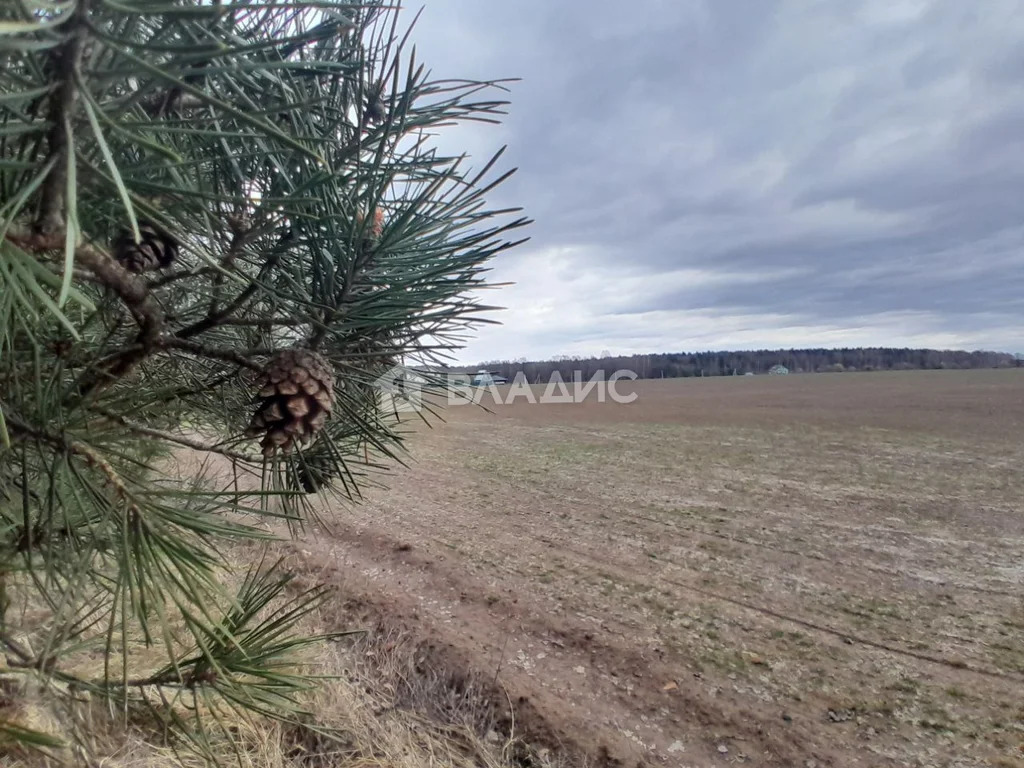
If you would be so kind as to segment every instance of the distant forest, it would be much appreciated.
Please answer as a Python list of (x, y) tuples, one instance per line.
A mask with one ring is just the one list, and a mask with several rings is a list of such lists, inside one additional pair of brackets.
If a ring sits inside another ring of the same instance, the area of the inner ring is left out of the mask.
[(792, 373), (940, 369), (967, 369), (1024, 367), (1024, 356), (990, 351), (965, 351), (899, 348), (856, 348), (826, 349), (803, 349), (707, 352), (691, 353), (667, 353), (593, 358), (563, 357), (547, 361), (507, 360), (482, 362), (480, 367), (512, 380), (521, 371), (529, 382), (546, 381), (555, 370), (568, 382), (578, 370), (585, 380), (602, 370), (608, 375), (617, 370), (632, 370), (641, 378), (661, 378), (766, 374), (773, 366), (782, 365)]

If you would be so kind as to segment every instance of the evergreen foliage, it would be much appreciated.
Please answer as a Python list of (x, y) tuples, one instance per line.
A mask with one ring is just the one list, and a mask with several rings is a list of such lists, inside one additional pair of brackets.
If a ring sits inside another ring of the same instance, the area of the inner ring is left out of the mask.
[[(223, 553), (234, 541), (257, 542), (274, 536), (267, 522), (279, 517), (300, 528), (309, 518), (306, 492), (329, 487), (352, 499), (369, 470), (397, 455), (402, 435), (382, 408), (373, 381), (394, 364), (437, 365), (481, 318), (476, 292), (485, 286), (486, 261), (515, 244), (510, 233), (527, 222), (514, 210), (493, 210), (484, 197), (507, 176), (494, 173), (497, 156), (478, 169), (434, 149), (435, 132), (458, 121), (497, 121), (505, 108), (499, 82), (438, 81), (420, 64), (394, 9), (376, 0), (9, 0), (0, 5), (0, 577), (5, 591), (0, 616), (0, 649), (10, 671), (34, 675), (59, 695), (85, 691), (128, 712), (146, 708), (201, 752), (232, 717), (255, 713), (297, 721), (305, 717), (301, 695), (315, 680), (294, 658), (311, 641), (295, 625), (325, 597), (320, 588), (296, 595), (278, 566), (260, 560), (244, 578), (231, 580)], [(281, 349), (304, 349), (297, 359), (327, 361), (330, 375), (313, 365), (318, 381), (333, 384), (328, 419), (305, 419), (310, 433), (266, 452), (248, 435), (267, 365)], [(194, 448), (231, 463), (234, 479), (228, 486), (182, 482), (171, 458)], [(0, 707), (0, 731), (25, 746), (53, 744)], [(167, 652), (160, 664), (139, 668), (135, 651), (153, 645)], [(102, 657), (101, 674), (84, 674), (73, 662), (85, 652)], [(46, 606), (42, 613), (16, 610), (23, 605)]]

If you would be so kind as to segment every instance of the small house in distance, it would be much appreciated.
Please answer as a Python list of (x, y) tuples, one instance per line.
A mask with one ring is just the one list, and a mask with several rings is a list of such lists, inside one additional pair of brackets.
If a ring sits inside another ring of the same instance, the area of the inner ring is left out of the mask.
[(410, 375), (420, 376), (423, 381), (429, 380), (433, 382), (446, 382), (450, 385), (471, 386), (481, 386), (485, 387), (495, 384), (507, 384), (509, 380), (497, 371), (464, 367), (453, 367), (445, 365), (440, 366), (422, 366), (407, 369)]
[(788, 368), (780, 364), (776, 364), (768, 370), (769, 375), (788, 375), (790, 372)]
[(474, 374), (471, 382), (472, 386), (488, 386), (508, 383), (508, 379), (497, 372), (493, 372), (484, 370), (479, 370)]

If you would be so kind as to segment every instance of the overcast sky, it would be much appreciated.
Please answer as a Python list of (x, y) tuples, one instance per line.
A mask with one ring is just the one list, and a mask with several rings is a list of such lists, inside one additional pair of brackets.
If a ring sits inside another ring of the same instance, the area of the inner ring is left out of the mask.
[(529, 243), (495, 260), (494, 279), (517, 283), (486, 298), (509, 308), (460, 355), (463, 361), (560, 355), (803, 346), (884, 345), (1024, 350), (1024, 0), (427, 0), (415, 36), (419, 57), (440, 77), (515, 78), (510, 116), (500, 128), (459, 128), (445, 136), (445, 146), (466, 148), (482, 163), (493, 149), (508, 143), (507, 165), (521, 170), (494, 198), (495, 204), (521, 204), (535, 221)]

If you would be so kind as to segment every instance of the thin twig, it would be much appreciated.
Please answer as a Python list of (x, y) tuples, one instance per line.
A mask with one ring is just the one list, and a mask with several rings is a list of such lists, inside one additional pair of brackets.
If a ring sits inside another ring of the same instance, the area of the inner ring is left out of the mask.
[(156, 340), (156, 347), (163, 349), (174, 349), (190, 353), (199, 356), (231, 362), (254, 371), (263, 372), (264, 366), (252, 359), (251, 356), (264, 356), (272, 354), (273, 350), (260, 348), (240, 350), (236, 349), (218, 348), (181, 338), (165, 336)]
[(168, 393), (163, 398), (160, 402), (166, 402), (176, 399), (183, 399), (193, 395), (206, 393), (216, 388), (237, 377), (241, 371), (240, 367), (218, 376), (208, 381), (203, 382), (201, 386), (189, 388), (180, 388)]
[(57, 659), (54, 655), (36, 657), (20, 644), (18, 640), (6, 634), (0, 634), (0, 645), (4, 646), (17, 659), (8, 659), (7, 663), (11, 668), (24, 669), (36, 669), (53, 673), (55, 677), (69, 683), (75, 684), (86, 689), (100, 686), (111, 689), (127, 687), (139, 687), (153, 685), (173, 685), (176, 681), (174, 677), (165, 673), (135, 680), (91, 682), (65, 672), (54, 670), (53, 666)]
[(511, 637), (511, 633), (507, 633), (499, 658), (494, 674), (494, 677), (492, 681), (492, 686), (497, 684), (498, 678), (504, 659), (507, 648)]
[(24, 663), (32, 660), (32, 655), (20, 645), (19, 641), (5, 634), (0, 634), (0, 643), (7, 647), (20, 661)]
[(163, 276), (157, 279), (150, 281), (149, 285), (151, 289), (157, 289), (182, 279), (192, 278), (208, 274), (216, 271), (215, 267), (209, 266), (203, 266), (203, 267), (180, 270)]
[(128, 505), (129, 511), (138, 513), (139, 509), (132, 499), (131, 494), (124, 481), (110, 463), (91, 447), (81, 442), (62, 435), (53, 434), (33, 427), (13, 414), (4, 414), (10, 432), (15, 436), (21, 435), (31, 437), (73, 454), (80, 456), (88, 465), (94, 467), (106, 477), (106, 484), (112, 487), (117, 497)]
[(241, 252), (248, 238), (251, 228), (250, 222), (241, 217), (232, 217), (228, 219), (232, 232), (232, 238), (227, 250), (220, 264), (221, 269), (216, 272), (213, 282), (208, 312), (208, 317), (218, 316), (222, 289), (225, 277), (225, 271), (232, 267), (236, 258)]
[(334, 306), (326, 309), (321, 323), (308, 340), (309, 347), (315, 350), (323, 343), (332, 323), (352, 297), (352, 291), (356, 281), (362, 274), (365, 268), (373, 264), (375, 252), (375, 248), (365, 249), (359, 248), (356, 257), (349, 260), (341, 293)]
[(214, 444), (210, 444), (183, 436), (145, 426), (102, 408), (92, 406), (92, 410), (136, 433), (153, 437), (204, 452), (216, 453), (237, 460), (256, 464), (260, 464), (264, 461), (262, 456), (244, 454), (221, 448)]
[(294, 238), (290, 228), (279, 240), (266, 259), (260, 270), (260, 274), (233, 300), (223, 309), (213, 313), (208, 313), (206, 317), (176, 332), (176, 336), (182, 339), (187, 339), (200, 334), (220, 324), (222, 320), (231, 316), (240, 308), (262, 287), (260, 279), (275, 267), (277, 263), (287, 251), (289, 245)]
[(310, 319), (300, 316), (291, 316), (289, 317), (282, 317), (260, 318), (253, 319), (247, 318), (225, 318), (219, 321), (219, 325), (238, 326), (272, 326), (276, 325), (293, 326), (309, 323)]
[[(269, 356), (275, 351), (267, 348), (235, 349), (219, 348), (171, 336), (162, 336), (156, 340), (153, 346), (155, 350), (180, 350), (201, 357), (231, 362), (248, 369), (262, 372), (263, 366), (251, 358), (255, 356)], [(103, 359), (97, 365), (101, 367), (108, 364), (125, 354), (135, 352), (141, 349), (141, 345), (133, 345), (123, 348)]]

